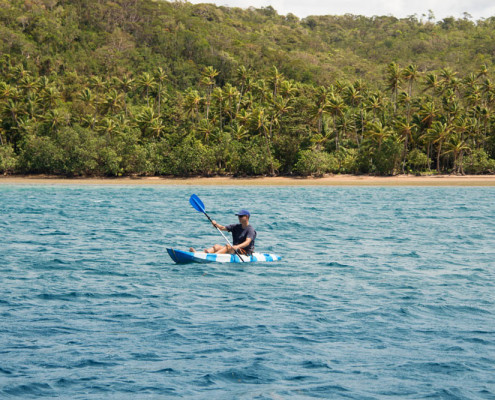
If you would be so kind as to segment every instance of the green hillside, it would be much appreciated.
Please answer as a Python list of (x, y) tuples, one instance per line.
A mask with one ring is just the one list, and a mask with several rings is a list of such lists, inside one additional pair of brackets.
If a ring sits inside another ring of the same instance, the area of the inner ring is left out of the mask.
[(495, 173), (495, 136), (493, 66), (495, 55), (495, 17), (478, 20), (446, 18), (441, 21), (412, 17), (314, 16), (303, 19), (280, 15), (271, 7), (247, 10), (203, 4), (141, 0), (0, 0), (0, 172), (114, 176), (127, 175), (291, 174), (356, 173), (391, 174), (404, 172)]

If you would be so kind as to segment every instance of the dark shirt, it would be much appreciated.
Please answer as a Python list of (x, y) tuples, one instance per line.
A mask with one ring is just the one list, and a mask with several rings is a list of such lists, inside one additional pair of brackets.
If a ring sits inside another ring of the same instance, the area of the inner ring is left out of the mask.
[(233, 224), (226, 226), (227, 231), (232, 232), (233, 240), (233, 244), (236, 245), (243, 243), (249, 237), (251, 240), (250, 244), (243, 249), (249, 254), (254, 253), (254, 247), (255, 239), (257, 234), (254, 228), (250, 224), (244, 229), (241, 224)]

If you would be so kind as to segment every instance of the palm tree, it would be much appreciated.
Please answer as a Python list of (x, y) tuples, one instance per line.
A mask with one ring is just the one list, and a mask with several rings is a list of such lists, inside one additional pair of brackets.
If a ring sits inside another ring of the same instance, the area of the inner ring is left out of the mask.
[(281, 83), (279, 92), (282, 97), (286, 98), (290, 98), (292, 99), (296, 94), (297, 90), (297, 86), (292, 83), (291, 81), (285, 80), (281, 82)]
[(411, 64), (402, 71), (402, 76), (404, 79), (408, 84), (408, 95), (412, 97), (412, 91), (414, 82), (415, 82), (419, 75), (418, 67), (414, 65)]
[(452, 132), (452, 126), (440, 121), (434, 121), (430, 128), (428, 129), (428, 133), (432, 139), (432, 143), (437, 145), (437, 172), (441, 174), (441, 169), (440, 158), (442, 154), (442, 148), (444, 143), (449, 139)]
[(24, 89), (27, 93), (29, 93), (37, 89), (38, 89), (38, 79), (34, 78), (29, 75), (22, 77), (19, 81), (19, 86)]
[(283, 74), (279, 72), (277, 68), (273, 66), (270, 72), (270, 74), (268, 80), (273, 91), (272, 93), (274, 98), (278, 95), (278, 91), (280, 84), (284, 79), (284, 78)]
[(447, 67), (446, 68), (442, 68), (440, 72), (440, 86), (442, 90), (442, 91), (449, 87), (451, 87), (452, 83), (456, 82), (457, 77), (456, 79), (457, 72), (454, 72), (451, 68)]
[(271, 176), (275, 174), (274, 166), (272, 158), (271, 149), (271, 141), (268, 132), (269, 120), (264, 109), (265, 108), (260, 107), (253, 110), (251, 117), (254, 123), (255, 129), (258, 133), (263, 135), (265, 139), (266, 151), (266, 156), (270, 162), (270, 170)]
[(453, 169), (454, 173), (464, 175), (463, 164), (463, 158), (464, 152), (470, 150), (470, 148), (463, 139), (460, 134), (455, 134), (450, 136), (449, 140), (444, 144), (447, 149), (443, 154), (447, 154), (452, 153), (454, 158), (454, 167)]
[(153, 119), (148, 127), (148, 131), (151, 132), (153, 138), (159, 138), (164, 132), (166, 128), (166, 127), (163, 123), (160, 117), (158, 115), (158, 118)]
[(482, 138), (482, 145), (484, 145), (486, 141), (488, 130), (489, 122), (492, 117), (492, 112), (488, 108), (477, 105), (468, 110), (469, 115), (471, 115), (474, 121), (476, 121), (475, 125), (478, 136)]
[(245, 126), (234, 120), (232, 124), (228, 128), (232, 135), (237, 141), (241, 141), (248, 136), (248, 131)]
[(37, 134), (39, 130), (39, 127), (35, 120), (31, 119), (28, 119), (20, 118), (18, 124), (18, 125), (15, 129), (16, 132), (20, 134), (21, 137), (25, 137), (25, 136), (29, 135), (33, 136)]
[(18, 126), (19, 121), (19, 117), (23, 115), (24, 114), (24, 110), (21, 104), (17, 101), (11, 99), (7, 99), (9, 100), (4, 104), (3, 109), (3, 114), (9, 118), (11, 123), (9, 124), (14, 127)]
[(95, 129), (95, 126), (98, 124), (99, 120), (93, 115), (83, 115), (85, 116), (81, 116), (79, 121), (82, 127), (88, 127), (92, 129)]
[(124, 104), (125, 114), (127, 117), (128, 113), (127, 98), (128, 93), (132, 91), (134, 88), (135, 80), (129, 76), (125, 76), (120, 79), (116, 77), (116, 83), (118, 87), (124, 94)]
[(161, 103), (162, 87), (167, 78), (167, 75), (163, 69), (163, 68), (159, 67), (158, 68), (155, 74), (155, 77), (158, 82), (157, 98), (158, 104), (157, 106), (158, 110), (158, 115), (160, 118), (161, 112)]
[(153, 108), (146, 105), (136, 117), (135, 120), (143, 135), (146, 135), (149, 131), (154, 122), (158, 117)]
[(147, 105), (149, 108), (149, 104), (150, 90), (153, 90), (156, 86), (157, 85), (155, 80), (153, 76), (149, 73), (148, 72), (144, 72), (136, 81), (137, 87), (141, 89), (144, 94), (145, 92), (146, 96)]
[(124, 101), (124, 95), (121, 93), (117, 92), (117, 90), (113, 89), (104, 97), (103, 104), (106, 113), (108, 113), (109, 112), (113, 114), (122, 109)]
[(447, 122), (450, 123), (462, 112), (461, 107), (457, 98), (454, 97), (449, 99), (445, 97), (443, 99), (443, 108), (447, 118)]
[(238, 101), (240, 97), (240, 93), (237, 88), (233, 86), (229, 83), (228, 83), (224, 86), (223, 91), (223, 95), (227, 102), (226, 107), (226, 111), (229, 116), (230, 120), (231, 119), (235, 118), (235, 115), (237, 111), (234, 106)]
[(258, 98), (258, 106), (262, 106), (272, 101), (273, 96), (269, 86), (266, 81), (267, 80), (262, 79), (258, 79), (253, 85), (253, 90), (255, 97), (257, 94)]
[(387, 87), (392, 93), (392, 100), (394, 103), (394, 113), (396, 110), (397, 106), (398, 92), (402, 77), (402, 74), (399, 66), (394, 62), (393, 62), (388, 65), (387, 70), (387, 78), (386, 76)]
[(488, 75), (488, 66), (487, 68), (486, 64), (482, 64), (484, 65), (481, 65), (478, 71), (477, 78), (481, 78), (480, 77), (486, 78)]
[(10, 68), (10, 72), (9, 70), (11, 76), (14, 80), (19, 81), (21, 80), (29, 74), (29, 71), (25, 70), (23, 65), (21, 64), (17, 64)]
[(255, 101), (254, 95), (252, 91), (248, 91), (242, 96), (242, 100), (238, 103), (238, 106), (236, 110), (236, 114), (241, 108), (250, 110), (249, 109), (253, 108)]
[(39, 91), (40, 91), (47, 88), (52, 84), (49, 77), (45, 75), (42, 75), (38, 80), (38, 85)]
[(25, 99), (25, 104), (26, 112), (29, 118), (32, 119), (36, 119), (39, 115), (39, 110), (41, 102), (41, 98), (39, 96), (36, 92), (32, 92), (28, 93)]
[(382, 146), (383, 141), (390, 136), (394, 134), (393, 130), (389, 127), (385, 125), (380, 121), (376, 121), (374, 122), (368, 123), (366, 128), (365, 135), (367, 136), (374, 142), (378, 145), (377, 150), (380, 151)]
[(128, 119), (125, 114), (120, 113), (116, 115), (111, 119), (116, 123), (116, 124), (118, 128), (117, 131), (122, 132), (128, 131), (130, 127), (131, 128), (137, 127), (136, 121)]
[[(349, 138), (348, 132), (354, 132), (355, 138), (359, 146), (359, 141), (354, 123), (355, 122), (354, 113), (353, 111), (349, 111), (347, 108), (344, 113), (336, 119), (336, 128), (337, 132), (341, 132), (341, 138)], [(340, 150), (340, 144), (339, 147)]]
[(455, 89), (451, 88), (449, 88), (444, 90), (441, 100), (444, 107), (448, 107), (450, 103), (451, 104), (457, 101), (457, 97)]
[(340, 95), (344, 92), (345, 88), (349, 86), (349, 82), (344, 80), (336, 79), (334, 83), (334, 93), (336, 93)]
[(200, 133), (201, 136), (204, 144), (208, 144), (210, 139), (213, 134), (215, 129), (214, 125), (210, 120), (202, 119), (199, 123), (196, 128), (197, 132)]
[(102, 78), (99, 76), (91, 76), (89, 80), (89, 87), (98, 92), (99, 91), (104, 91), (106, 84), (106, 83), (103, 78)]
[(328, 101), (328, 108), (333, 118), (333, 126), (335, 134), (335, 138), (336, 150), (339, 151), (340, 142), (339, 133), (336, 122), (337, 118), (341, 118), (345, 113), (347, 108), (344, 102), (340, 96), (331, 95)]
[(240, 89), (241, 95), (244, 93), (244, 89), (247, 81), (248, 81), (250, 77), (250, 74), (244, 65), (237, 68), (236, 75), (237, 80), (240, 84)]
[(361, 103), (363, 99), (363, 96), (360, 90), (354, 85), (349, 85), (344, 88), (343, 93), (343, 98), (347, 105), (354, 107), (358, 107)]
[(42, 116), (45, 123), (49, 130), (53, 132), (57, 131), (61, 127), (70, 125), (70, 114), (62, 109), (56, 108), (50, 110)]
[(470, 89), (474, 89), (478, 84), (478, 80), (477, 76), (473, 73), (469, 73), (462, 81), (463, 85), (469, 90)]
[(186, 115), (193, 116), (196, 121), (199, 119), (199, 108), (201, 104), (204, 99), (200, 95), (198, 91), (190, 88), (186, 91), (186, 96), (184, 102), (184, 106)]
[(292, 106), (289, 105), (291, 99), (284, 98), (280, 95), (275, 98), (273, 103), (270, 108), (271, 113), (269, 127), (269, 135), (271, 139), (273, 136), (273, 127), (280, 127), (280, 119), (292, 109)]
[(422, 126), (423, 126), (427, 129), (430, 128), (433, 123), (440, 113), (433, 101), (427, 101), (422, 103), (418, 112)]
[(251, 75), (249, 71), (243, 66), (241, 66), (237, 69), (236, 74), (236, 81), (238, 82), (238, 86), (240, 86), (239, 90), (240, 94), (236, 107), (236, 114), (238, 113), (242, 99), (246, 90), (250, 90), (250, 87), (252, 83), (251, 80)]
[(215, 101), (216, 101), (219, 114), (219, 118), (220, 128), (221, 130), (223, 126), (223, 118), (224, 102), (225, 98), (224, 97), (224, 93), (222, 89), (218, 87), (217, 87), (213, 90), (212, 97)]
[(321, 134), (323, 125), (323, 118), (324, 114), (329, 112), (328, 111), (330, 93), (328, 89), (320, 85), (316, 90), (315, 97), (315, 102), (313, 106), (311, 111), (311, 115), (317, 120), (317, 134)]
[(211, 97), (215, 83), (215, 78), (220, 73), (211, 66), (204, 68), (201, 74), (201, 84), (207, 88), (206, 103), (206, 120), (210, 119), (209, 118), (209, 114), (211, 101)]
[(252, 112), (245, 109), (242, 109), (238, 114), (236, 120), (240, 125), (245, 126), (247, 125), (250, 120), (252, 120)]
[(93, 110), (92, 116), (88, 118), (87, 116), (85, 121), (85, 123), (93, 129), (96, 122), (97, 107), (96, 109), (97, 98), (93, 93), (90, 88), (85, 88), (80, 92), (78, 93), (77, 98), (79, 100), (86, 104), (89, 108)]
[(425, 86), (424, 92), (431, 89), (435, 95), (441, 88), (441, 84), (439, 80), (437, 75), (434, 73), (430, 73), (425, 76), (424, 86)]
[(402, 156), (402, 172), (405, 173), (405, 167), (408, 151), (409, 142), (413, 142), (413, 131), (418, 128), (416, 125), (410, 122), (406, 119), (399, 117), (395, 122), (396, 129), (400, 136), (404, 144)]
[(111, 118), (107, 117), (106, 117), (101, 120), (101, 122), (94, 128), (96, 129), (98, 133), (107, 135), (108, 136), (113, 136), (114, 134), (119, 132), (119, 128), (117, 123)]
[(312, 144), (311, 148), (312, 150), (321, 151), (322, 149), (328, 141), (328, 137), (321, 134), (314, 134), (310, 136), (310, 141)]
[(457, 95), (460, 95), (460, 90), (462, 85), (462, 81), (458, 78), (457, 77), (453, 77), (450, 81), (450, 82), (446, 87), (447, 90), (450, 89)]
[(481, 86), (481, 89), (484, 96), (483, 98), (484, 104), (488, 107), (492, 107), (495, 102), (495, 84), (492, 83), (490, 79), (486, 78), (483, 82)]
[(276, 115), (281, 116), (286, 114), (290, 112), (293, 108), (290, 104), (292, 100), (293, 99), (282, 97), (283, 96), (278, 96), (278, 97), (274, 99), (273, 107)]
[(20, 99), (21, 95), (17, 87), (4, 82), (0, 82), (0, 102), (6, 102), (9, 100), (13, 100), (15, 101)]
[(47, 108), (51, 109), (55, 108), (58, 102), (61, 98), (61, 94), (60, 93), (56, 87), (51, 86), (44, 89), (40, 91), (41, 97), (43, 100), (44, 110), (48, 109)]
[(354, 120), (353, 125), (355, 128), (355, 133), (356, 139), (355, 137), (357, 147), (360, 148), (361, 145), (364, 138), (364, 133), (366, 124), (368, 123), (369, 115), (365, 108), (361, 105), (358, 110), (354, 114)]
[(377, 116), (378, 112), (382, 111), (384, 107), (384, 103), (383, 99), (380, 94), (381, 93), (372, 93), (366, 98), (365, 103), (365, 109), (372, 112), (374, 120), (379, 118)]
[(465, 96), (464, 96), (470, 106), (475, 107), (481, 104), (483, 98), (480, 86), (476, 85), (474, 85), (467, 90)]
[(402, 91), (399, 95), (398, 100), (398, 104), (406, 108), (406, 117), (408, 121), (409, 121), (411, 114), (411, 108), (413, 101), (413, 100), (409, 93)]
[[(364, 98), (363, 94), (361, 89), (362, 83), (357, 83), (357, 80), (354, 84), (346, 86), (342, 92), (343, 101), (344, 100), (346, 105), (350, 107), (357, 108), (359, 109), (359, 115), (361, 119), (361, 123), (359, 124), (362, 128), (363, 124), (363, 109), (361, 106), (363, 102)], [(356, 141), (358, 148), (360, 145), (359, 136), (357, 130), (357, 126), (358, 125), (354, 124), (355, 129), (354, 133)]]

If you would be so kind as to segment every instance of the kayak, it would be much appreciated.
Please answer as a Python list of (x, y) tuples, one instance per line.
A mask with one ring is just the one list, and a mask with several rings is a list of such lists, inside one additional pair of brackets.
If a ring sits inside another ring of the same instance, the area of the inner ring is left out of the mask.
[(275, 254), (259, 253), (254, 253), (249, 256), (241, 254), (242, 260), (236, 254), (213, 254), (202, 252), (192, 252), (169, 248), (166, 249), (173, 261), (180, 264), (185, 263), (211, 263), (215, 262), (226, 263), (259, 262), (267, 262), (280, 261), (281, 257)]

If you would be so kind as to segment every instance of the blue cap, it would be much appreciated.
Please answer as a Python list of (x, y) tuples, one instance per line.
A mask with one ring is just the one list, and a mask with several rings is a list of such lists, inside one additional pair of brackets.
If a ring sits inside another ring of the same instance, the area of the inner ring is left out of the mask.
[(239, 216), (250, 216), (249, 210), (248, 212), (246, 209), (242, 209), (237, 213), (234, 215)]

